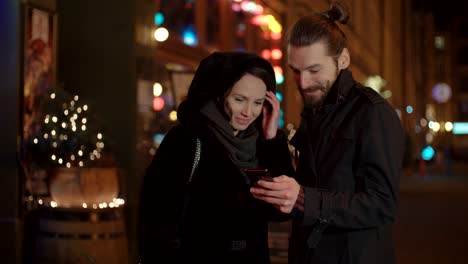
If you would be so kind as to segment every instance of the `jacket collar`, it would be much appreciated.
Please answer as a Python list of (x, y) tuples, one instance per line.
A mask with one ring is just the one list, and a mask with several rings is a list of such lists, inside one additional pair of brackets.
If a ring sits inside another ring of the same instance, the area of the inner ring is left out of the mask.
[(324, 105), (333, 104), (335, 104), (343, 100), (347, 97), (355, 83), (355, 80), (353, 79), (351, 71), (347, 69), (342, 69), (344, 70), (341, 70), (336, 80), (332, 86), (326, 98), (325, 97)]
[(304, 108), (301, 114), (302, 117), (306, 117), (314, 116), (318, 112), (326, 111), (330, 109), (335, 105), (344, 100), (349, 94), (352, 88), (356, 82), (355, 81), (352, 76), (352, 72), (347, 69), (340, 70), (340, 72), (321, 106), (313, 108)]

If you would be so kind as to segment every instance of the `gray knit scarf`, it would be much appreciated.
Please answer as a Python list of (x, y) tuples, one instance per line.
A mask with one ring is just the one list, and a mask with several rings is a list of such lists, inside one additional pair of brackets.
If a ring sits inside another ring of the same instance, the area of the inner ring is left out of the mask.
[(256, 155), (256, 144), (258, 136), (257, 130), (252, 123), (247, 129), (238, 133), (237, 136), (234, 136), (234, 130), (221, 111), (222, 111), (214, 101), (210, 101), (200, 109), (201, 113), (207, 120), (207, 125), (209, 129), (223, 146), (233, 163), (241, 169), (254, 168), (258, 168), (258, 161)]

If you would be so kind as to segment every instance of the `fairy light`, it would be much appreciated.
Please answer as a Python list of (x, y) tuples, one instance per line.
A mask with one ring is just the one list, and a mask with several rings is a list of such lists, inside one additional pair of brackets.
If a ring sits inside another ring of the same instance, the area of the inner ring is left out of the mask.
[(99, 133), (97, 134), (97, 138), (101, 140), (103, 136), (101, 135), (103, 134)]

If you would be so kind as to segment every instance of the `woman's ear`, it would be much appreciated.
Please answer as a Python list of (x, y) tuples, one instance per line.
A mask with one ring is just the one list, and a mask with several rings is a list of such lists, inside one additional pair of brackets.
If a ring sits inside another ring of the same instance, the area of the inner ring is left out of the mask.
[(347, 48), (344, 48), (340, 55), (339, 54), (338, 61), (338, 69), (340, 70), (348, 68), (350, 64), (350, 56), (349, 52)]

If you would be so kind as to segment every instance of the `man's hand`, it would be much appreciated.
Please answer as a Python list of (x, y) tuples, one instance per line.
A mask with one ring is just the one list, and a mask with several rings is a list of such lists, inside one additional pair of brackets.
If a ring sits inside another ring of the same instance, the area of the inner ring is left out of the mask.
[(255, 198), (259, 199), (271, 204), (277, 208), (284, 213), (290, 213), (294, 207), (300, 191), (300, 186), (294, 178), (284, 175), (277, 177), (273, 178), (273, 181), (269, 181), (259, 180), (256, 185), (251, 188), (250, 191)]
[[(267, 91), (265, 99), (267, 101), (263, 107), (263, 116), (262, 125), (264, 133), (264, 137), (267, 139), (273, 139), (276, 135), (278, 127), (278, 123), (280, 116), (280, 103), (274, 92), (270, 91)], [(266, 105), (269, 104), (270, 106)]]

